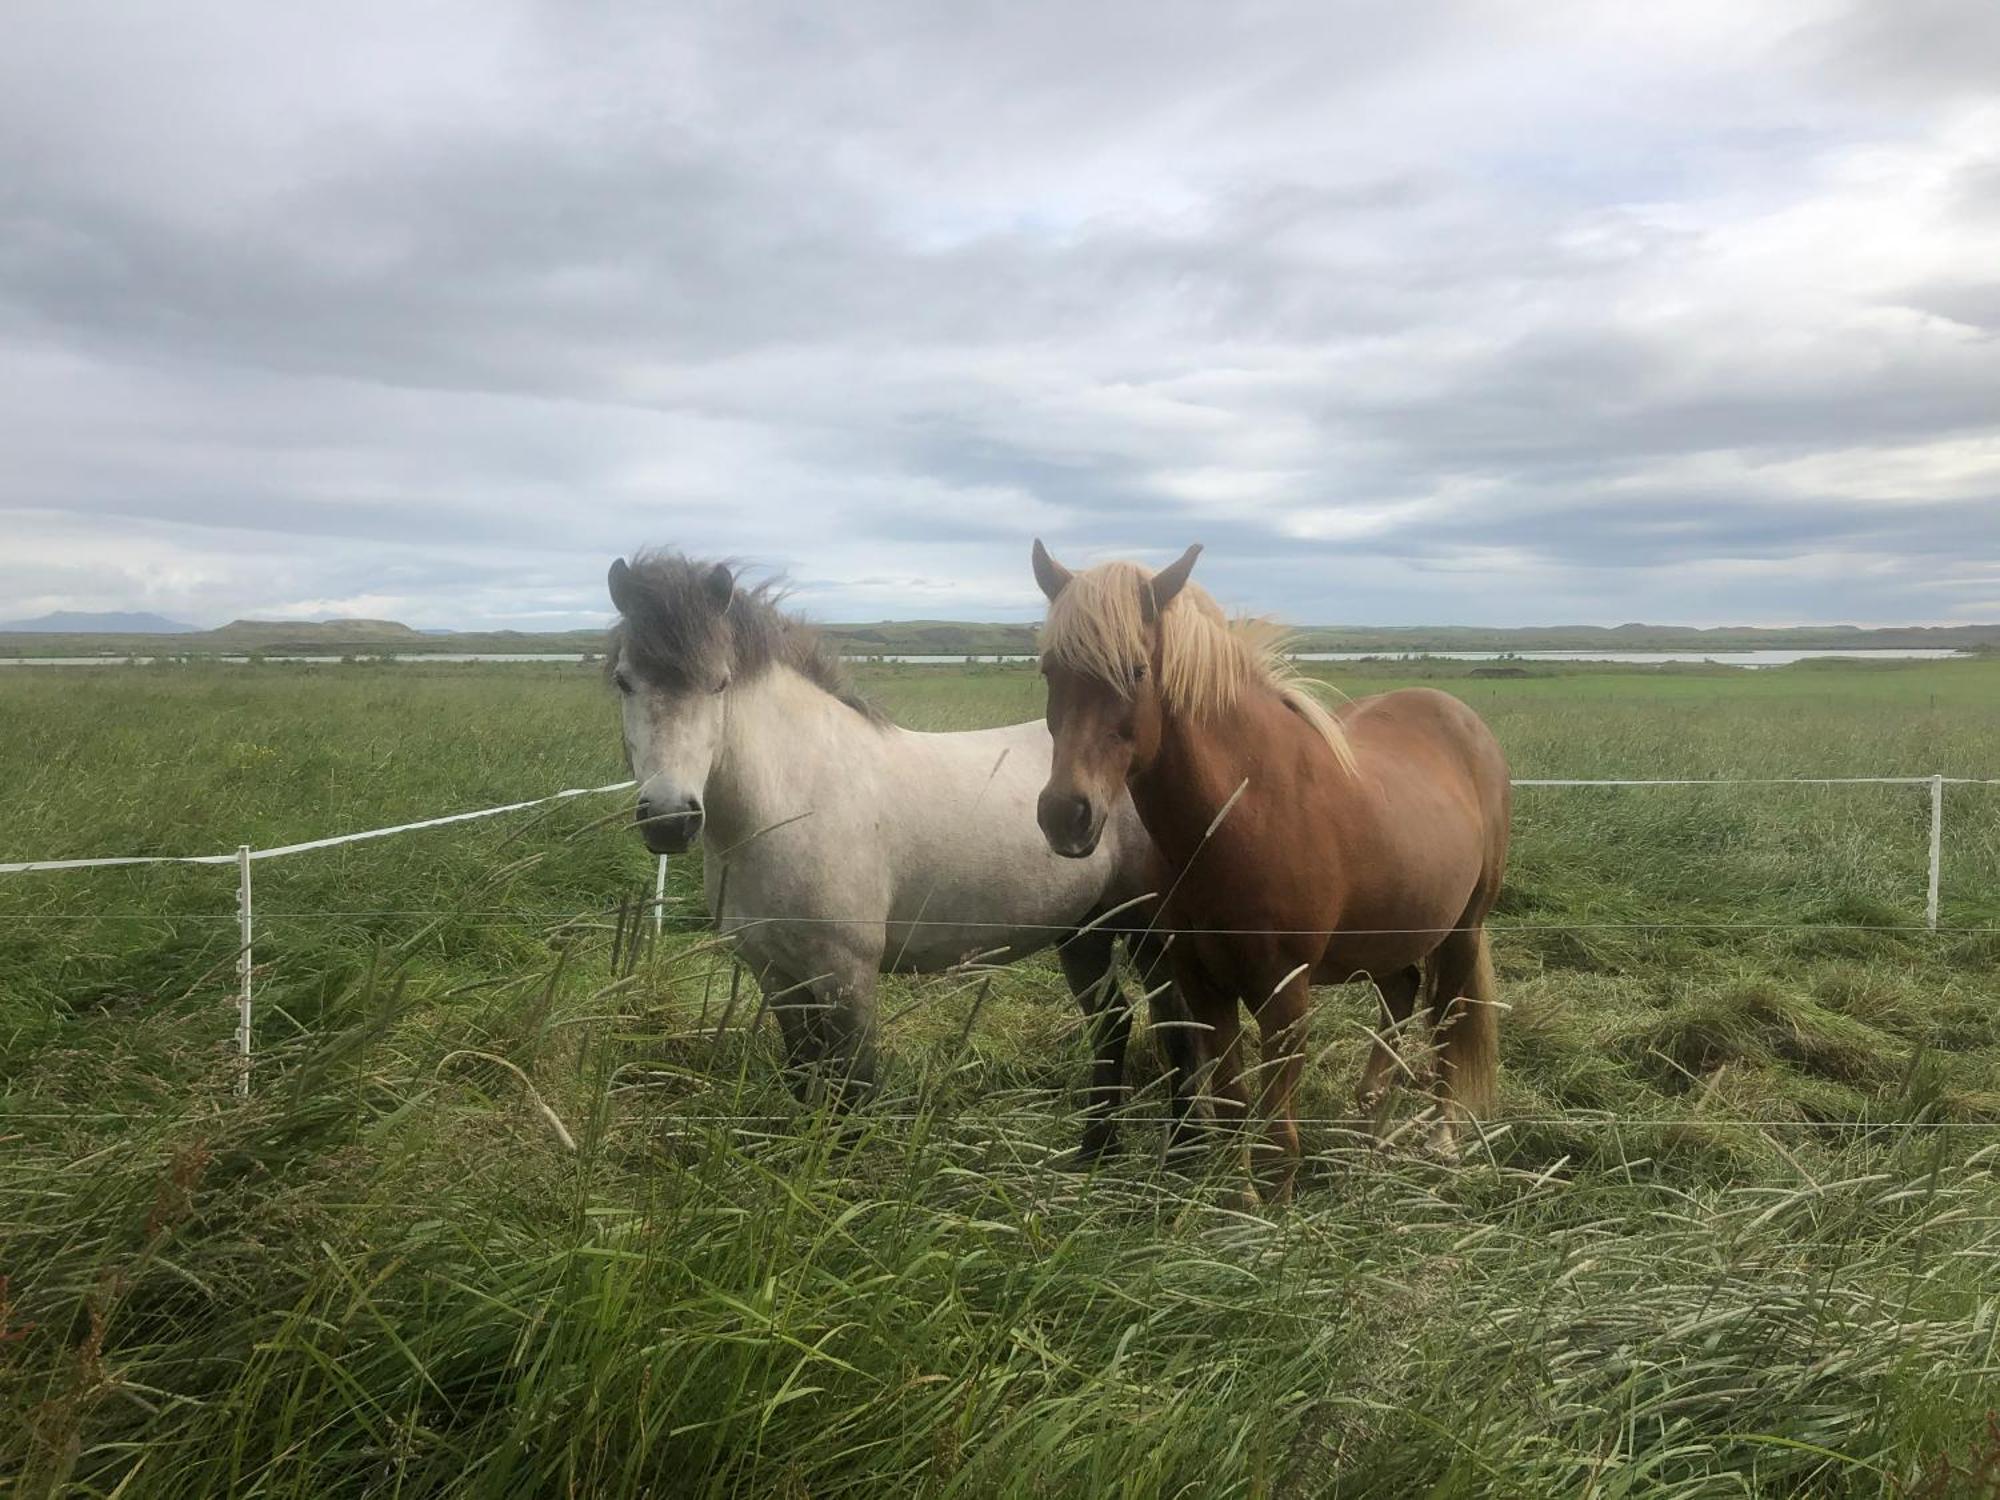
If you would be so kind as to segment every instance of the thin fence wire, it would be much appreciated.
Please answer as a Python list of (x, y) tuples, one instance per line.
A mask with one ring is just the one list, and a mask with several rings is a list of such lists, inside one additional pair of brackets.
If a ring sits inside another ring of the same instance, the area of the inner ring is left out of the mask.
[[(1518, 1128), (1666, 1129), (1681, 1127), (1874, 1131), (2000, 1131), (2000, 1120), (1871, 1120), (1828, 1118), (1701, 1116), (1689, 1117), (1537, 1116), (1502, 1116), (1462, 1119), (1458, 1125), (1472, 1139), (1494, 1139)], [(1065, 1112), (1050, 1110), (879, 1112), (863, 1108), (844, 1119), (851, 1124), (996, 1124), (1019, 1122), (1072, 1126), (1096, 1118), (1081, 1108)], [(72, 1111), (10, 1112), (9, 1119), (21, 1121), (158, 1121), (158, 1112)], [(674, 1113), (662, 1122), (715, 1125), (770, 1125), (778, 1118), (771, 1109), (759, 1112)], [(1295, 1125), (1340, 1128), (1359, 1134), (1373, 1134), (1364, 1115), (1290, 1117)], [(1176, 1115), (1111, 1115), (1117, 1125), (1165, 1126), (1180, 1122)], [(1254, 1116), (1246, 1122), (1218, 1123), (1204, 1119), (1195, 1121), (1196, 1128), (1255, 1133), (1262, 1121)], [(633, 1085), (619, 1091), (632, 1093), (645, 1086)]]
[[(599, 786), (575, 788), (512, 803), (266, 848), (241, 845), (231, 853), (175, 856), (148, 855), (0, 862), (0, 875), (134, 866), (235, 864), (238, 869), (237, 1039), (241, 1064), (237, 1092), (247, 1095), (253, 1030), (254, 922), (251, 894), (251, 863), (499, 816), (582, 797), (631, 790), (637, 783), (629, 780)], [(1517, 787), (1849, 786), (1854, 785), (1926, 786), (1930, 792), (1929, 848), (1926, 920), (1922, 927), (1885, 924), (1642, 922), (1498, 925), (1496, 931), (1820, 931), (1939, 932), (1943, 790), (1946, 785), (2000, 785), (2000, 779), (1933, 776), (1624, 779), (1526, 778), (1515, 781)], [(948, 919), (731, 914), (724, 931), (732, 935), (752, 927), (776, 923), (903, 928), (932, 927), (1019, 933), (1076, 932), (1077, 924)], [(1155, 924), (1114, 927), (1102, 919), (1087, 926), (1119, 936), (1333, 936), (1334, 929), (1171, 928), (1163, 933)], [(656, 937), (666, 930), (666, 856), (659, 856), (649, 914)], [(6, 921), (108, 920), (111, 913), (0, 913)], [(1443, 935), (1459, 928), (1337, 929), (1350, 936)], [(337, 913), (300, 911), (263, 914), (267, 920), (327, 920)], [(700, 930), (710, 925), (706, 915), (674, 918), (677, 930)], [(130, 920), (199, 920), (199, 914), (134, 914)], [(407, 914), (466, 921), (465, 912), (429, 910)], [(1967, 936), (1999, 930), (1989, 925), (1942, 929)], [(589, 917), (542, 918), (556, 926), (580, 927)], [(341, 919), (381, 920), (388, 912), (356, 912)], [(982, 955), (968, 955), (967, 966), (978, 963)], [(510, 912), (503, 921), (521, 920)]]
[[(1097, 925), (1090, 930), (1116, 936), (1346, 936), (1441, 935), (1482, 930), (1495, 935), (1611, 931), (1788, 932), (1972, 935), (2000, 933), (2000, 924), (1928, 926), (1924, 923), (1860, 923), (1812, 921), (1752, 922), (1678, 920), (1538, 923), (1487, 922), (1481, 929), (1451, 927), (1306, 929), (1208, 928)], [(332, 909), (255, 912), (258, 922), (284, 921), (412, 919), (457, 919), (469, 926), (500, 927), (545, 924), (554, 928), (614, 920), (617, 907), (565, 916), (543, 911), (494, 911), (447, 908), (382, 910)], [(732, 915), (725, 936), (753, 926), (774, 924), (962, 928), (1031, 932), (1075, 933), (1078, 924), (1035, 923), (968, 918), (948, 919), (816, 916), (792, 914)], [(139, 911), (0, 913), (0, 922), (61, 922), (128, 921), (237, 923), (236, 913)], [(722, 930), (706, 911), (661, 914), (660, 930), (672, 932)]]
[(1864, 785), (1927, 786), (1935, 784), (1991, 786), (2000, 784), (2000, 779), (1939, 776), (1727, 778), (1607, 779), (1514, 779), (1511, 784), (1515, 787), (1671, 787), (1694, 786), (1831, 786)]
[[(2000, 786), (2000, 778), (1931, 776), (1628, 779), (1522, 778), (1511, 783), (1518, 788), (1597, 788), (1769, 786)], [(264, 860), (372, 840), (430, 828), (493, 817), (574, 798), (635, 789), (636, 783), (629, 780), (595, 787), (571, 788), (536, 798), (400, 824), (313, 839), (279, 846), (251, 847), (251, 860)], [(157, 864), (219, 865), (236, 864), (240, 855), (233, 849), (225, 853), (190, 855), (154, 855), (45, 859), (0, 863), (0, 874), (10, 874)]]

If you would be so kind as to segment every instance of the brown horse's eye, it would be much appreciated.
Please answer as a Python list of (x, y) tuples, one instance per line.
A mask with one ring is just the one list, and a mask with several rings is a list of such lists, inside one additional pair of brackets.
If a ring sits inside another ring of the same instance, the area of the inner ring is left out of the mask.
[(1147, 666), (1142, 663), (1134, 666), (1131, 672), (1131, 680), (1135, 685), (1145, 680), (1147, 675)]

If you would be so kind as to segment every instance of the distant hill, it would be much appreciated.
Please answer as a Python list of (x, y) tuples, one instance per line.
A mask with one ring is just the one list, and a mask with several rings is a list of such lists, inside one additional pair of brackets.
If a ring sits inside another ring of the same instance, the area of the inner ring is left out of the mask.
[[(468, 654), (598, 654), (606, 648), (603, 630), (551, 632), (421, 630), (385, 620), (280, 621), (238, 620), (213, 630), (195, 631), (166, 622), (121, 630), (69, 621), (157, 620), (152, 616), (57, 615), (0, 629), (0, 656), (169, 654), (302, 656)], [(1704, 653), (1754, 649), (1841, 650), (1912, 648), (2000, 651), (2000, 624), (1863, 628), (1838, 625), (1779, 628), (1624, 625), (1612, 627), (1575, 625), (1521, 628), (1330, 626), (1300, 628), (1294, 634), (1294, 650), (1396, 654), (1430, 651), (1691, 651)], [(1029, 655), (1036, 650), (1036, 627), (1028, 624), (922, 620), (824, 624), (821, 628), (842, 654), (853, 657), (917, 655), (954, 656)]]
[(198, 627), (146, 612), (90, 612), (59, 611), (31, 619), (0, 623), (0, 633), (45, 634), (124, 634), (145, 635), (193, 633)]
[(867, 624), (828, 624), (821, 627), (824, 634), (835, 642), (842, 654), (852, 656), (889, 655), (1026, 655), (1035, 652), (1036, 626), (998, 623), (986, 624), (943, 621), (886, 621)]
[(395, 621), (352, 619), (321, 621), (236, 620), (220, 627), (166, 637), (148, 633), (12, 633), (0, 629), (0, 656), (95, 656), (152, 655), (193, 656), (360, 656), (448, 654), (597, 654), (605, 649), (603, 630), (538, 633), (508, 631), (474, 632), (419, 630)]
[(369, 619), (339, 619), (324, 621), (272, 621), (239, 619), (202, 634), (204, 649), (268, 650), (272, 642), (300, 644), (325, 642), (330, 645), (378, 644), (407, 646), (419, 650), (437, 638), (398, 622)]

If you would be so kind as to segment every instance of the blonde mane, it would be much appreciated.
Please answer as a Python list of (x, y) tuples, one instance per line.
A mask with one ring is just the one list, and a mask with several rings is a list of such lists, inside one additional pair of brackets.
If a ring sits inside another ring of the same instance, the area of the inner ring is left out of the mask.
[[(1247, 689), (1269, 688), (1314, 729), (1346, 772), (1355, 772), (1354, 754), (1342, 726), (1316, 694), (1327, 686), (1300, 673), (1283, 653), (1289, 632), (1272, 620), (1257, 618), (1228, 619), (1208, 592), (1189, 581), (1159, 617), (1162, 643), (1159, 691), (1166, 709), (1192, 719), (1210, 719), (1229, 712)], [(1148, 644), (1141, 592), (1150, 588), (1152, 574), (1136, 564), (1118, 560), (1075, 573), (1050, 606), (1042, 637), (1043, 654), (1052, 660), (1129, 692), (1138, 668), (1147, 661)]]

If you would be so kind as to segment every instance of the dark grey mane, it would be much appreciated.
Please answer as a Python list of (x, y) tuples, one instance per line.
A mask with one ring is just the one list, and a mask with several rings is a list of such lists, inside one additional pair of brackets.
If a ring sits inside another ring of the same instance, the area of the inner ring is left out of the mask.
[(778, 607), (786, 594), (784, 580), (777, 576), (749, 586), (738, 579), (724, 611), (719, 611), (710, 583), (720, 566), (735, 574), (735, 564), (692, 559), (672, 551), (646, 551), (633, 556), (619, 623), (611, 631), (606, 671), (614, 671), (622, 659), (642, 676), (674, 690), (711, 687), (725, 679), (748, 680), (779, 664), (790, 668), (873, 723), (888, 723), (886, 715), (855, 692), (839, 658), (816, 627)]

